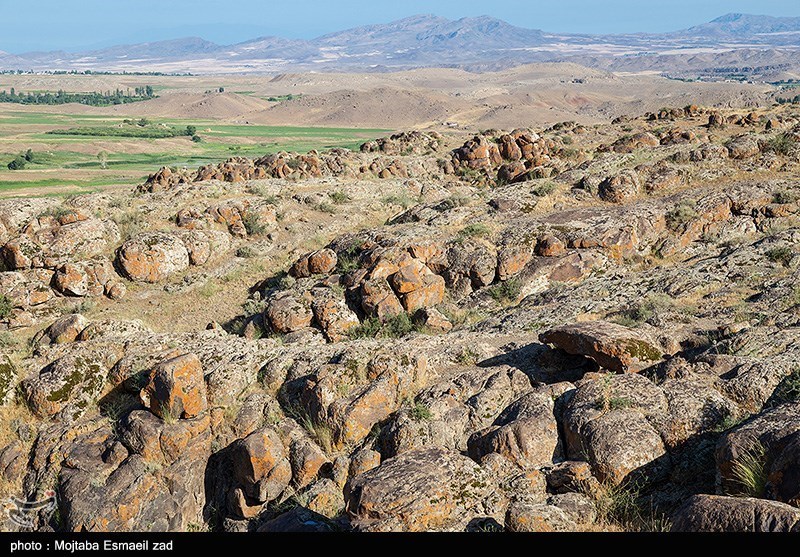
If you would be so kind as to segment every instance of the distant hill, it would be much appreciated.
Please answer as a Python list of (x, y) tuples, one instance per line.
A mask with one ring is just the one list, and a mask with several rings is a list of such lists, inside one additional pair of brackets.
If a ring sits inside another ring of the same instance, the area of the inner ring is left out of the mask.
[[(118, 46), (83, 53), (43, 52), (14, 55), (0, 53), (0, 69), (146, 71), (207, 73), (281, 73), (293, 71), (387, 71), (428, 67), (451, 67), (477, 71), (507, 68), (533, 62), (575, 62), (592, 67), (630, 71), (659, 71), (689, 77), (723, 78), (731, 76), (769, 80), (774, 75), (793, 75), (800, 70), (800, 17), (776, 17), (741, 14), (728, 14), (709, 22), (676, 32), (655, 34), (587, 35), (555, 33), (518, 27), (490, 16), (472, 17), (452, 20), (432, 15), (419, 15), (384, 24), (369, 25), (341, 31), (309, 40), (263, 37), (231, 45), (220, 45), (195, 37), (150, 43)], [(751, 63), (755, 59), (763, 60), (756, 68)]]
[(741, 37), (747, 37), (755, 35), (781, 33), (800, 33), (800, 17), (782, 18), (769, 16), (734, 13), (730, 13), (715, 19), (710, 22), (689, 29), (688, 31), (703, 34), (710, 33)]

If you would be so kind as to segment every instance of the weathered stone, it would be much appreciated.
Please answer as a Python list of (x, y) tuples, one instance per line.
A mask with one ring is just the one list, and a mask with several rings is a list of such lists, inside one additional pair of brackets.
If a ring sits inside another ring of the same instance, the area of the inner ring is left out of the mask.
[(563, 510), (556, 506), (540, 503), (534, 503), (523, 500), (517, 500), (510, 504), (505, 517), (506, 530), (512, 532), (567, 532), (576, 531), (578, 527), (569, 515)]
[(633, 199), (638, 195), (640, 188), (640, 182), (636, 173), (632, 172), (625, 172), (618, 175), (610, 177), (601, 182), (598, 188), (598, 195), (602, 200), (613, 203), (623, 203)]
[(337, 256), (335, 252), (329, 248), (325, 248), (305, 255), (293, 264), (288, 273), (297, 278), (309, 277), (315, 275), (331, 273), (336, 267), (337, 263)]
[(194, 418), (206, 410), (208, 406), (207, 397), (207, 390), (201, 362), (195, 354), (184, 354), (161, 362), (150, 370), (148, 382), (141, 394), (144, 404), (155, 414), (165, 420), (184, 419)]
[(21, 385), (26, 400), (32, 411), (42, 418), (54, 416), (63, 411), (65, 419), (77, 417), (87, 410), (90, 405), (94, 403), (104, 387), (108, 372), (107, 363), (95, 354), (79, 352), (59, 358), (35, 374), (25, 379)]
[(488, 453), (497, 452), (524, 469), (551, 464), (554, 459), (561, 456), (561, 451), (556, 420), (553, 411), (553, 399), (543, 393), (533, 392), (523, 396), (503, 411), (492, 427), (475, 433), (469, 440), (469, 456), (478, 461)]
[(33, 340), (37, 345), (48, 344), (57, 344), (68, 343), (76, 341), (83, 330), (88, 327), (89, 322), (82, 314), (72, 314), (59, 318), (40, 334)]
[(164, 233), (144, 233), (135, 238), (124, 243), (117, 252), (117, 261), (121, 270), (126, 277), (133, 281), (154, 283), (162, 281), (172, 275), (188, 268), (190, 263), (188, 250), (182, 241), (176, 236)]
[(436, 332), (445, 333), (451, 330), (453, 326), (446, 316), (436, 309), (432, 307), (425, 307), (414, 313), (413, 318), (414, 323), (431, 332)]
[(541, 342), (554, 345), (570, 354), (583, 355), (593, 358), (602, 368), (617, 372), (638, 371), (662, 359), (662, 351), (638, 331), (606, 321), (594, 321), (561, 326), (547, 331), (539, 335)]
[(752, 498), (739, 498), (710, 495), (693, 495), (675, 514), (672, 520), (672, 532), (800, 532), (800, 510), (782, 503)]
[(292, 478), (292, 469), (283, 445), (276, 431), (270, 428), (264, 428), (255, 432), (234, 444), (232, 455), (233, 471), (233, 477), (235, 481), (241, 488), (248, 499), (258, 504), (265, 503), (273, 500), (279, 496), (289, 484)]
[(353, 479), (346, 493), (347, 511), (351, 518), (351, 522), (358, 530), (375, 531), (429, 531), (453, 529), (462, 529), (473, 518), (479, 516), (498, 516), (497, 495), (492, 480), (477, 464), (458, 453), (439, 449), (429, 449), (404, 453)]
[[(747, 489), (737, 478), (737, 466), (745, 465), (754, 458), (762, 462), (766, 473), (769, 474), (774, 461), (779, 458), (785, 449), (792, 441), (796, 433), (800, 431), (800, 402), (783, 404), (768, 410), (733, 429), (720, 438), (716, 451), (716, 458), (719, 482), (724, 493), (738, 494)], [(782, 480), (777, 473), (784, 467), (779, 462), (774, 477), (776, 486), (781, 486)], [(787, 476), (787, 483), (792, 480)], [(790, 458), (791, 450), (786, 456)]]
[(387, 281), (382, 278), (374, 278), (363, 283), (361, 287), (361, 302), (362, 308), (366, 314), (384, 320), (404, 312), (404, 308)]
[(297, 331), (310, 326), (313, 318), (313, 313), (309, 303), (303, 298), (301, 298), (291, 292), (286, 291), (275, 295), (271, 300), (265, 311), (264, 315), (274, 330), (280, 333), (289, 333)]

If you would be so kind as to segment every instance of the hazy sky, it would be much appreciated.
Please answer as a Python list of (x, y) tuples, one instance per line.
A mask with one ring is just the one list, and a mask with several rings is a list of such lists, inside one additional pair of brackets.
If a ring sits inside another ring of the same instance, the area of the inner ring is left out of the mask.
[(365, 24), (387, 22), (414, 14), (431, 13), (453, 19), (466, 16), (489, 15), (503, 19), (517, 26), (564, 32), (610, 33), (645, 31), (652, 32), (677, 30), (701, 23), (730, 12), (800, 17), (800, 2), (796, 0), (511, 0), (496, 1), (448, 0), (441, 1), (401, 0), (335, 0), (320, 2), (309, 0), (223, 0), (39, 0), (32, 2), (14, 2), (5, 13), (3, 29), (0, 33), (0, 50), (18, 53), (32, 50), (79, 49), (191, 36), (199, 36), (223, 44), (231, 44), (259, 36), (274, 35), (292, 38), (311, 38), (327, 33)]

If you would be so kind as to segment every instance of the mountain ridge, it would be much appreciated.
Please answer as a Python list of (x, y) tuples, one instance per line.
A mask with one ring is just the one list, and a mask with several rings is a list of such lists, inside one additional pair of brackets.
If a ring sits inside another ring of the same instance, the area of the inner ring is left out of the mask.
[(655, 34), (647, 33), (604, 35), (557, 33), (519, 27), (501, 19), (485, 15), (452, 20), (431, 14), (421, 14), (386, 23), (371, 24), (327, 34), (308, 40), (273, 36), (259, 37), (230, 45), (221, 45), (199, 37), (186, 37), (161, 41), (113, 46), (86, 52), (70, 53), (59, 51), (16, 54), (0, 53), (0, 70), (20, 69), (37, 71), (60, 70), (157, 71), (209, 73), (285, 73), (294, 69), (302, 71), (387, 71), (429, 67), (456, 67), (477, 71), (514, 66), (527, 63), (572, 61), (592, 67), (612, 67), (627, 57), (638, 56), (643, 58), (642, 68), (651, 71), (652, 57), (678, 52), (690, 55), (698, 49), (717, 54), (720, 60), (712, 61), (711, 68), (738, 66), (737, 56), (731, 52), (747, 49), (800, 49), (800, 17), (778, 17), (730, 13), (703, 24), (674, 32)]

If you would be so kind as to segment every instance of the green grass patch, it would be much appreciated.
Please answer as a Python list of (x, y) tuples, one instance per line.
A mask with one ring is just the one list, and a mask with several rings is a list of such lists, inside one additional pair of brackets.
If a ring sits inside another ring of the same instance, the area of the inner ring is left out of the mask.
[(401, 338), (413, 332), (422, 332), (422, 329), (412, 321), (409, 315), (405, 313), (402, 313), (391, 317), (382, 322), (377, 317), (371, 317), (365, 320), (359, 325), (348, 330), (348, 336), (352, 339), (379, 338)]
[(765, 254), (768, 260), (774, 263), (778, 263), (786, 267), (788, 267), (794, 256), (792, 249), (785, 246), (770, 249)]
[(522, 288), (522, 281), (517, 277), (512, 277), (507, 280), (492, 286), (488, 291), (489, 295), (496, 301), (501, 304), (515, 303), (521, 294)]

